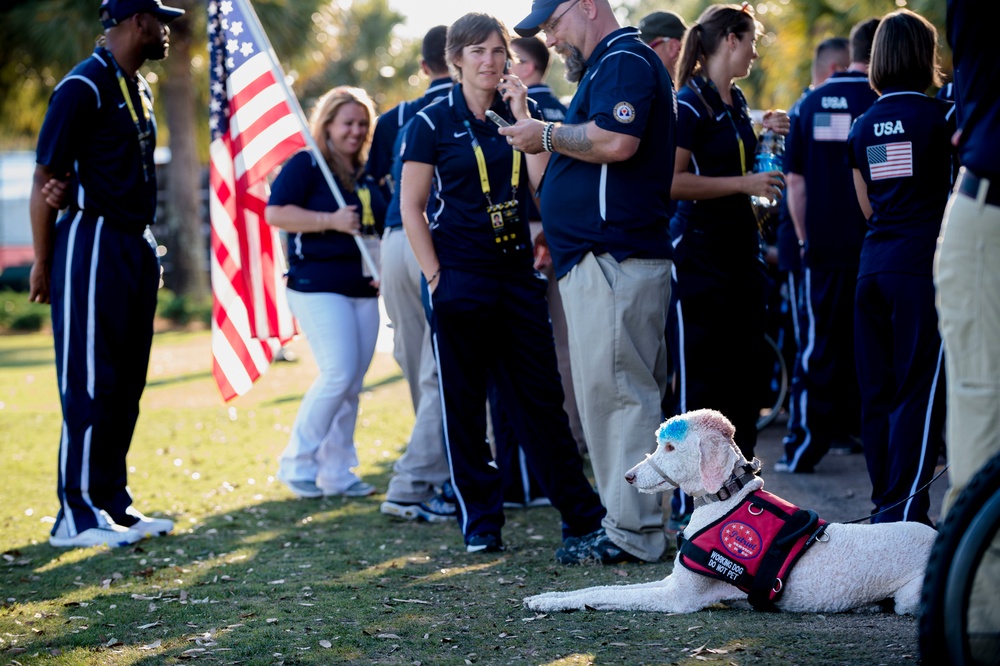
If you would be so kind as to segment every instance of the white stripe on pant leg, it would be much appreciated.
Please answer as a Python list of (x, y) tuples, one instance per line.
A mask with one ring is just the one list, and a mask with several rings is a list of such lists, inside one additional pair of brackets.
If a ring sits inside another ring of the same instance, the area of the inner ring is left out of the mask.
[(90, 263), (87, 320), (87, 345), (86, 349), (87, 371), (87, 386), (88, 394), (92, 400), (95, 394), (95, 345), (96, 309), (95, 305), (97, 273), (99, 260), (99, 251), (100, 241), (103, 224), (103, 216), (98, 218), (95, 231)]
[(924, 465), (928, 457), (929, 436), (935, 396), (944, 358), (944, 345), (942, 341), (939, 351), (938, 359), (925, 413), (924, 427), (919, 454), (920, 463), (909, 492), (910, 498), (905, 504), (903, 514), (903, 520), (908, 520), (911, 507), (915, 499), (914, 495), (919, 487), (919, 482), (923, 474)]
[(89, 488), (90, 458), (92, 439), (92, 426), (87, 428), (84, 435), (83, 450), (83, 454), (81, 463), (80, 482), (81, 496), (84, 502), (91, 510), (94, 514), (99, 528), (104, 522), (100, 514), (100, 510), (95, 507), (90, 499)]
[(72, 537), (77, 535), (75, 520), (71, 511), (69, 504), (66, 500), (66, 494), (65, 490), (66, 482), (67, 453), (69, 436), (67, 424), (64, 419), (63, 423), (60, 443), (59, 462), (59, 472), (62, 483), (62, 490), (60, 501), (62, 505), (63, 519), (67, 521), (67, 536)]
[(523, 502), (527, 503), (531, 499), (529, 473), (525, 455), (522, 447), (518, 446), (517, 451), (519, 463)]
[(65, 266), (63, 300), (63, 363), (60, 387), (61, 392), (64, 396), (67, 389), (69, 358), (69, 349), (72, 291), (72, 269), (76, 235), (83, 212), (79, 211), (73, 220), (70, 230), (66, 254)]
[(686, 375), (684, 321), (681, 302), (678, 298), (676, 305), (678, 329), (678, 368), (680, 393), (678, 407), (680, 413), (687, 413), (686, 392)]

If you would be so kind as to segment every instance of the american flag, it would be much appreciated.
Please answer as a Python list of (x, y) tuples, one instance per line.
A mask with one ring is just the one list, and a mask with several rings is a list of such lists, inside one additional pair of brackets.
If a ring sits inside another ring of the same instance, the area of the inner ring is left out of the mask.
[(872, 181), (893, 178), (913, 176), (912, 147), (911, 142), (895, 142), (897, 143), (882, 144), (867, 147), (867, 156), (869, 164), (870, 176)]
[(851, 125), (852, 119), (850, 113), (816, 113), (813, 118), (813, 139), (816, 141), (837, 141), (842, 142), (847, 140)]
[(225, 401), (246, 393), (268, 367), (278, 347), (294, 337), (294, 323), (286, 301), (283, 281), (284, 259), (277, 234), (263, 219), (267, 198), (266, 175), (304, 145), (302, 112), (290, 103), (287, 89), (275, 76), (283, 76), (248, 0), (210, 0), (208, 7), (208, 33), (211, 60), (210, 163), (211, 273), (213, 293), (212, 339), (213, 374)]

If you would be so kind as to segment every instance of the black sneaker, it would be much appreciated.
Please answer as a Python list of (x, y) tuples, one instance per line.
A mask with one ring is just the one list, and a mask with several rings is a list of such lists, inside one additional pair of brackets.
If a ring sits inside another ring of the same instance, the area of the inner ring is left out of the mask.
[(555, 557), (558, 562), (565, 565), (569, 565), (580, 564), (586, 561), (595, 559), (592, 553), (592, 547), (595, 542), (601, 538), (606, 538), (606, 534), (603, 527), (591, 533), (581, 536), (574, 536), (566, 537), (563, 541), (563, 546), (555, 551)]
[(639, 563), (644, 561), (615, 544), (605, 533), (595, 541), (591, 547), (591, 554), (593, 558), (602, 564)]
[(470, 553), (485, 552), (500, 552), (505, 550), (500, 537), (498, 534), (480, 534), (469, 537), (466, 546), (466, 551)]

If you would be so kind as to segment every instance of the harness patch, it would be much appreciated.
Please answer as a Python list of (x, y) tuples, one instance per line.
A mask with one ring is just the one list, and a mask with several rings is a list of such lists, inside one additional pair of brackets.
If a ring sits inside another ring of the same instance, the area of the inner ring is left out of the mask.
[(711, 552), (706, 566), (715, 573), (720, 574), (731, 582), (735, 583), (740, 577), (746, 573), (746, 567), (741, 565), (727, 557), (718, 551), (713, 549)]
[(743, 522), (734, 521), (724, 525), (720, 531), (721, 542), (725, 549), (738, 558), (749, 559), (757, 557), (761, 553), (762, 540), (760, 534), (752, 527)]

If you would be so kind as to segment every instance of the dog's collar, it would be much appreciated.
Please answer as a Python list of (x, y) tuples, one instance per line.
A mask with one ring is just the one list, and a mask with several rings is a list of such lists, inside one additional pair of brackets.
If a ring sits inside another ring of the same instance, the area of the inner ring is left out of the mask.
[(725, 482), (718, 492), (694, 497), (694, 508), (714, 502), (720, 502), (730, 498), (755, 478), (761, 467), (760, 459), (755, 458), (751, 461), (737, 467)]

